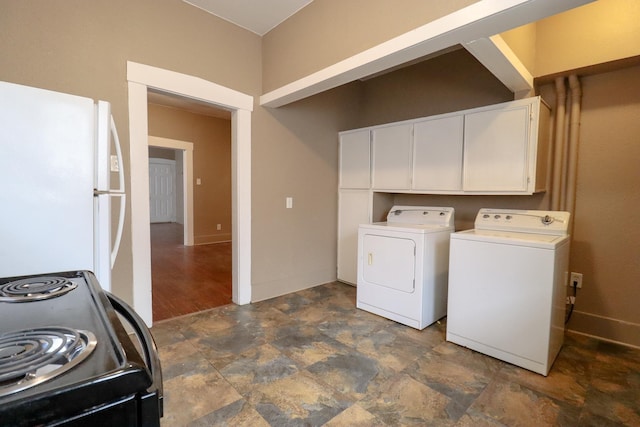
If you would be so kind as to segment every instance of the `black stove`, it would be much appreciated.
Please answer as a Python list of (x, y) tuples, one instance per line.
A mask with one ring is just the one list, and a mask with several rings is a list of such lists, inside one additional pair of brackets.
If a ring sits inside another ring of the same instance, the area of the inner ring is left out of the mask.
[[(24, 277), (0, 279), (0, 424), (4, 426), (159, 426), (162, 413), (162, 384), (159, 360), (154, 342), (144, 323), (124, 302), (102, 290), (91, 272), (79, 271)], [(136, 338), (137, 345), (132, 341), (121, 321), (128, 323)]]

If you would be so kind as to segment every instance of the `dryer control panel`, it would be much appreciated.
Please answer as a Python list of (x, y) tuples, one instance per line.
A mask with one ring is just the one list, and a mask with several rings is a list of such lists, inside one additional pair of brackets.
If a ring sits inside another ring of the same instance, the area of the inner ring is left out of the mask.
[(560, 211), (523, 210), (481, 208), (478, 213), (475, 222), (475, 228), (481, 230), (496, 230), (528, 233), (549, 234), (561, 236), (566, 235), (568, 231), (570, 212)]
[(387, 223), (394, 224), (394, 223), (401, 224), (430, 225), (437, 226), (450, 227), (454, 227), (454, 208), (450, 207), (437, 207), (415, 206), (403, 206), (397, 205), (392, 207), (387, 216)]

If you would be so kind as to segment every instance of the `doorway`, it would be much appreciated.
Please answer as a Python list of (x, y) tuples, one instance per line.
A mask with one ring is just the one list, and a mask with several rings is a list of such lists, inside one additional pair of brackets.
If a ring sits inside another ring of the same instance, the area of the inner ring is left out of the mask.
[(253, 108), (253, 97), (196, 77), (128, 61), (127, 70), (129, 109), (129, 124), (131, 176), (131, 245), (132, 251), (133, 307), (149, 327), (153, 324), (152, 304), (149, 214), (147, 95), (149, 88), (167, 93), (210, 104), (231, 111), (232, 120), (232, 300), (237, 304), (248, 304), (251, 300), (251, 115)]
[[(231, 242), (231, 127), (230, 114), (225, 115), (217, 110), (207, 111), (200, 107), (194, 108), (188, 105), (177, 105), (152, 93), (149, 97), (148, 112), (148, 130), (152, 135), (170, 135), (181, 140), (149, 136), (150, 227), (152, 284), (152, 308), (154, 320), (163, 320), (232, 303)], [(172, 203), (179, 207), (183, 205), (182, 196), (178, 195), (185, 174), (191, 177), (188, 181), (194, 188), (192, 204), (194, 234), (193, 245), (184, 245), (182, 237), (183, 222), (180, 212), (173, 213), (168, 205)], [(181, 146), (189, 146), (193, 154), (193, 166), (183, 165)], [(175, 163), (175, 177), (171, 167)]]

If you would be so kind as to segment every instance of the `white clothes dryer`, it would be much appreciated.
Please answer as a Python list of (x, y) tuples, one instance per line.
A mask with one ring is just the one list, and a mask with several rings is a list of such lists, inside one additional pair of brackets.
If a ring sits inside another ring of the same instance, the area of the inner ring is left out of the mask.
[(448, 207), (394, 206), (387, 215), (387, 222), (360, 225), (358, 237), (357, 296), (357, 308), (365, 310), (417, 329), (422, 329), (446, 315), (447, 299), (447, 282), (450, 235), (454, 230), (454, 209)]
[(570, 216), (569, 212), (495, 209), (483, 208), (476, 215), (475, 229), (451, 234), (447, 328), (446, 340), (543, 375), (547, 375), (563, 343), (566, 293), (565, 286), (568, 282), (569, 246), (568, 224)]

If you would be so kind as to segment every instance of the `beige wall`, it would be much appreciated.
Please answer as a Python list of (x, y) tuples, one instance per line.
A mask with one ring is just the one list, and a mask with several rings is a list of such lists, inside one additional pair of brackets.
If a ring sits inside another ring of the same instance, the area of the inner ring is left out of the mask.
[(363, 82), (358, 123), (360, 127), (438, 114), (513, 100), (513, 94), (463, 48), (426, 61)]
[[(640, 211), (640, 194), (637, 189), (640, 178), (638, 136), (640, 132), (640, 64), (610, 72), (590, 75), (581, 79), (583, 91), (576, 204), (570, 264), (570, 270), (584, 274), (583, 288), (579, 290), (575, 310), (568, 328), (575, 331), (640, 347), (640, 310), (636, 309), (640, 296), (640, 264), (637, 259), (640, 252), (640, 229), (634, 212)], [(456, 51), (421, 64), (364, 82), (361, 87), (362, 113), (358, 118), (359, 127), (405, 119), (465, 108), (509, 100), (513, 95), (484, 70), (475, 68), (474, 61), (466, 51)], [(525, 209), (549, 209), (549, 192), (530, 196), (488, 196), (398, 195), (381, 199), (381, 207), (387, 203), (436, 206), (453, 206), (456, 210), (456, 230), (472, 228), (478, 209), (485, 207)], [(554, 108), (556, 99), (553, 84), (539, 87), (538, 92)], [(373, 220), (382, 221), (387, 213), (373, 205), (378, 214)]]
[(310, 74), (448, 14), (478, 1), (479, 0), (348, 0), (315, 0), (298, 13), (265, 35), (263, 45), (263, 94)]
[[(128, 60), (195, 76), (256, 97), (261, 94), (261, 39), (254, 34), (204, 12), (179, 0), (117, 0), (106, 2), (89, 2), (82, 0), (56, 2), (24, 1), (2, 2), (0, 23), (0, 79), (13, 82), (110, 101), (123, 146), (125, 168), (129, 168), (128, 107), (126, 64)], [(252, 268), (251, 277), (254, 301), (312, 286), (335, 279), (336, 270), (337, 150), (337, 133), (355, 112), (354, 88), (345, 87), (283, 109), (273, 110), (256, 107), (252, 115)], [(124, 237), (114, 271), (113, 289), (116, 294), (131, 302), (133, 291), (130, 212), (127, 208)], [(294, 197), (294, 208), (286, 211), (284, 201), (287, 196)]]
[[(568, 328), (581, 332), (635, 345), (640, 347), (640, 311), (637, 306), (640, 299), (640, 265), (638, 258), (640, 251), (640, 229), (637, 212), (640, 208), (640, 167), (638, 169), (640, 124), (640, 65), (582, 78), (582, 113), (579, 137), (579, 158), (573, 239), (571, 250), (571, 270), (583, 273), (583, 288), (578, 291), (575, 310)], [(551, 98), (555, 97), (552, 84), (541, 88)]]
[(553, 76), (571, 70), (590, 72), (589, 67), (627, 58), (637, 58), (640, 54), (640, 3), (636, 0), (599, 0), (594, 2), (541, 20), (535, 23), (516, 28), (501, 34), (503, 38), (533, 76), (540, 77)]
[[(341, 15), (350, 16), (343, 1), (333, 0), (313, 2), (296, 21), (268, 34), (263, 45), (259, 37), (177, 0), (115, 0), (107, 2), (22, 0), (1, 3), (0, 26), (0, 79), (111, 101), (128, 165), (128, 118), (126, 72), (127, 60), (193, 75), (254, 96), (365, 49), (433, 18), (429, 13), (413, 14), (419, 4), (432, 5), (455, 2), (413, 2), (396, 16), (381, 14), (382, 7), (397, 1), (353, 2), (363, 5), (356, 11), (376, 24), (366, 28), (351, 28)], [(255, 108), (252, 118), (252, 284), (254, 301), (335, 279), (336, 254), (337, 160), (337, 131), (429, 113), (446, 105), (446, 109), (503, 99), (509, 94), (491, 78), (464, 78), (461, 70), (438, 63), (440, 74), (426, 66), (424, 82), (409, 76), (415, 87), (405, 86), (406, 74), (381, 76), (381, 80), (352, 83), (278, 109)], [(577, 312), (570, 327), (608, 338), (637, 344), (638, 333), (627, 339), (629, 330), (636, 332), (640, 321), (633, 305), (638, 299), (637, 277), (638, 227), (631, 215), (640, 208), (633, 185), (637, 183), (637, 98), (629, 98), (637, 89), (638, 68), (584, 78), (585, 94), (582, 124), (575, 237), (571, 268), (585, 273), (584, 287), (578, 296)], [(530, 208), (545, 205), (545, 194), (531, 197), (481, 198), (434, 196), (411, 197), (410, 202), (456, 206), (457, 228), (468, 228), (477, 209), (491, 204)], [(114, 275), (114, 292), (130, 301), (132, 293), (131, 239), (128, 221)], [(536, 61), (545, 56), (552, 65), (540, 65), (542, 72), (553, 72), (575, 66), (563, 59), (562, 49), (571, 49), (570, 43), (559, 45), (560, 32), (550, 39), (538, 39)], [(630, 217), (604, 224), (603, 215), (617, 208)], [(438, 83), (458, 75), (459, 81), (438, 92)], [(636, 4), (634, 0), (600, 0), (595, 4)], [(587, 23), (575, 29), (580, 33), (605, 22)], [(294, 209), (284, 209), (285, 197), (294, 197)], [(327, 15), (327, 5), (345, 12)], [(556, 31), (554, 20), (543, 25)], [(402, 97), (386, 89), (392, 87), (403, 93)], [(582, 44), (578, 49), (588, 50), (591, 46)], [(290, 46), (282, 40), (291, 37)]]
[(544, 19), (537, 23), (536, 60), (534, 76), (543, 76), (592, 65), (640, 55), (640, 3), (636, 0), (600, 0), (552, 17)]
[[(532, 32), (531, 25), (502, 34), (503, 38), (519, 56), (526, 59), (527, 66), (540, 82), (549, 82), (553, 77), (576, 73), (581, 78), (583, 91), (576, 204), (574, 215), (575, 224), (571, 255), (571, 270), (584, 273), (584, 287), (579, 291), (573, 318), (567, 327), (576, 331), (634, 345), (640, 347), (640, 311), (636, 308), (640, 295), (639, 279), (640, 228), (629, 213), (640, 209), (637, 185), (640, 181), (636, 160), (640, 157), (638, 118), (640, 114), (640, 66), (634, 64), (640, 63), (640, 3), (635, 0), (601, 0), (537, 22)], [(555, 101), (554, 85), (550, 83), (540, 88), (540, 92), (554, 105)]]
[[(194, 244), (212, 243), (231, 240), (231, 120), (221, 119), (155, 104), (149, 104), (148, 114), (149, 135), (184, 141), (193, 143), (193, 174), (194, 180), (200, 179), (201, 184), (194, 183)], [(217, 230), (217, 224), (221, 224), (221, 230)]]
[[(0, 10), (0, 79), (7, 81), (109, 101), (118, 128), (124, 156), (124, 168), (129, 169), (128, 106), (126, 64), (129, 60), (200, 77), (254, 96), (259, 95), (261, 83), (261, 67), (260, 38), (254, 34), (208, 14), (179, 0), (122, 0), (102, 1), (66, 0), (62, 2), (44, 2), (36, 0), (3, 1)], [(114, 268), (113, 291), (131, 303), (133, 293), (130, 212), (128, 203), (124, 233), (119, 255)]]
[(499, 34), (507, 44), (511, 48), (528, 71), (534, 76), (536, 60), (537, 23), (532, 23), (518, 27), (506, 32)]
[[(568, 327), (575, 331), (640, 347), (640, 313), (637, 309), (637, 302), (640, 298), (640, 288), (637, 283), (640, 273), (637, 257), (640, 252), (640, 229), (632, 213), (640, 209), (640, 198), (637, 188), (640, 178), (637, 160), (640, 156), (640, 148), (638, 144), (640, 108), (640, 66), (635, 65), (604, 73), (595, 73), (591, 66), (588, 76), (582, 78), (583, 92), (576, 207), (574, 214), (575, 225), (572, 246), (570, 269), (584, 274), (584, 287), (579, 291), (575, 311)], [(394, 111), (388, 117), (398, 120), (411, 117), (410, 113), (400, 111), (413, 109), (430, 113), (429, 108), (412, 106), (416, 98), (409, 95), (422, 92), (426, 99), (430, 91), (423, 91), (429, 84), (409, 79), (410, 70), (386, 75), (387, 82), (375, 80), (366, 82), (363, 98), (367, 106), (379, 105), (362, 120), (362, 125), (374, 124), (380, 121), (384, 103)], [(456, 229), (472, 228), (477, 209), (484, 207), (507, 207), (523, 209), (549, 209), (549, 195), (545, 193), (532, 196), (458, 196), (396, 195), (391, 203), (453, 206), (456, 210)], [(449, 60), (448, 56), (458, 55), (463, 61), (465, 53), (458, 52), (431, 60), (423, 73), (432, 84), (440, 83), (445, 77), (452, 78), (450, 74), (455, 67), (448, 67), (443, 63)], [(461, 88), (461, 92), (471, 94), (475, 88), (478, 102), (498, 102), (498, 97), (506, 95), (495, 88), (485, 91), (483, 98), (480, 86), (492, 84), (490, 80), (475, 80), (469, 87)], [(537, 90), (551, 106), (555, 106), (554, 85), (544, 85)], [(438, 76), (428, 73), (429, 66), (438, 63), (442, 75)], [(580, 66), (594, 65), (592, 56), (584, 56)], [(445, 84), (442, 90), (454, 94), (456, 89)], [(631, 41), (623, 38), (619, 43), (628, 45)], [(456, 103), (456, 97), (443, 98)], [(382, 214), (373, 220), (384, 220)]]
[[(349, 129), (356, 120), (359, 104), (359, 84), (350, 84), (277, 109), (266, 109), (256, 117), (256, 127), (270, 130), (268, 143), (254, 142), (252, 149), (255, 164), (252, 169), (252, 211), (253, 215), (252, 246), (252, 300), (260, 300), (335, 280), (337, 260), (337, 198), (338, 130)], [(293, 209), (285, 209), (285, 197), (293, 197)]]

